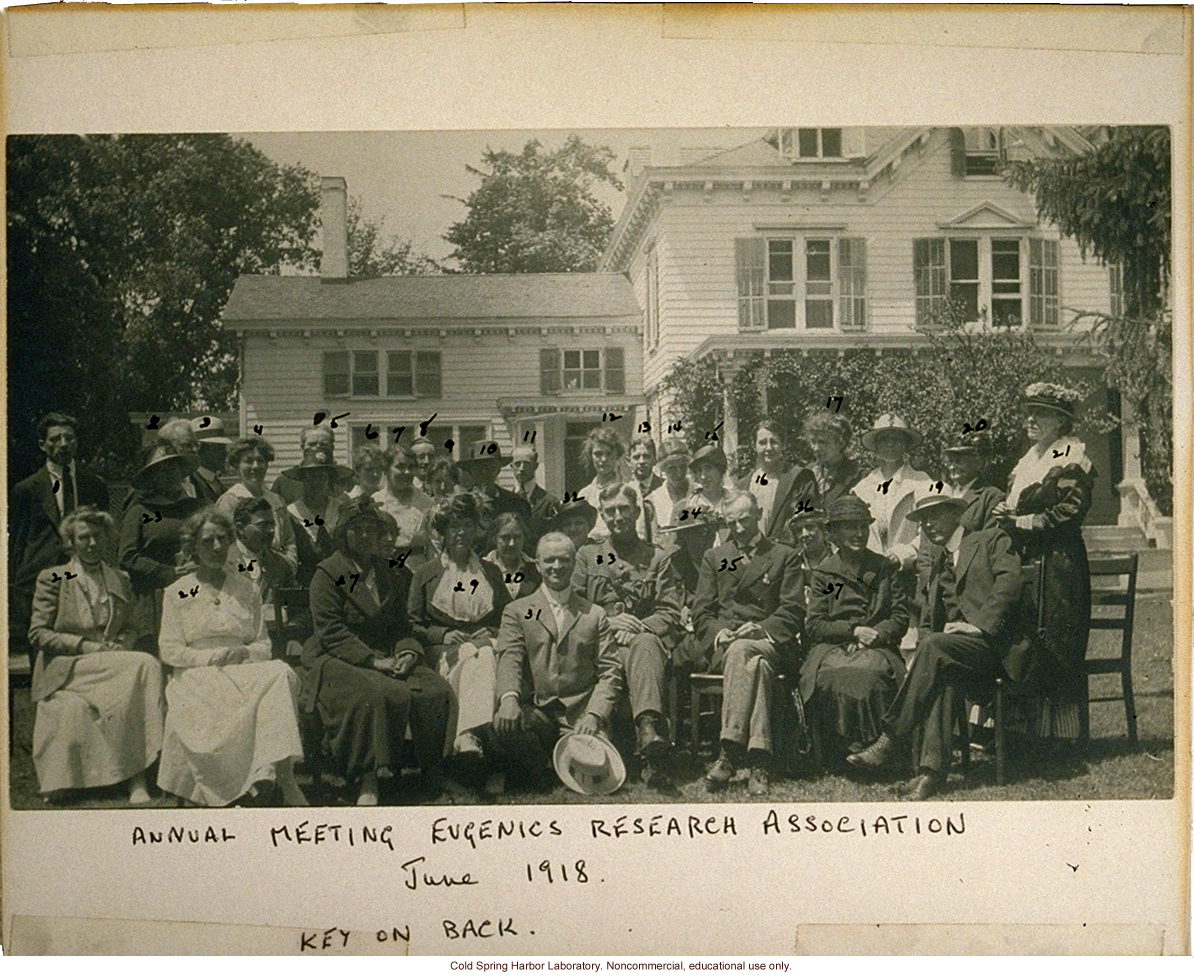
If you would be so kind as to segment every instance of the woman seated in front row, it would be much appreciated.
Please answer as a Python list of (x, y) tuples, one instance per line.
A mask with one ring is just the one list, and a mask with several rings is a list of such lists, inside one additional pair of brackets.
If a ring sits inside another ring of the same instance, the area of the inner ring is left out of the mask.
[(801, 669), (800, 690), (815, 727), (821, 729), (824, 757), (832, 762), (866, 746), (883, 732), (882, 718), (895, 696), (906, 669), (898, 648), (909, 622), (908, 574), (901, 573), (893, 561), (866, 547), (873, 518), (865, 502), (848, 493), (830, 502), (825, 518), (836, 552), (824, 558), (812, 571), (805, 631), (811, 649)]
[(448, 724), (451, 693), (448, 683), (425, 664), (421, 645), (410, 637), (406, 611), (412, 573), (390, 556), (397, 531), (394, 521), (366, 496), (348, 502), (334, 535), (336, 551), (318, 566), (309, 591), (314, 633), (304, 647), (303, 660), (308, 670), (304, 681), (303, 704), (308, 711), (318, 711), (335, 761), (349, 782), (360, 782), (357, 805), (369, 806), (378, 804), (380, 783), (401, 776), (402, 748), (409, 727), (415, 760), (427, 780), (438, 775)]
[(482, 757), (482, 743), (474, 731), (487, 725), (493, 720), (496, 665), (493, 647), (504, 607), (512, 600), (500, 568), (478, 556), (475, 548), (483, 540), (484, 498), (464, 489), (440, 502), (430, 515), (431, 527), (444, 539), (444, 555), (418, 568), (409, 597), (409, 615), (413, 634), (425, 647), (453, 690), (456, 706), (447, 732), (453, 739), (453, 753), (477, 763)]
[(244, 574), (227, 572), (227, 556), (235, 534), (228, 519), (213, 508), (205, 508), (189, 518), (182, 529), (182, 550), (198, 567), (174, 582), (164, 593), (159, 645), (162, 661), (174, 669), (166, 686), (167, 713), (158, 786), (201, 806), (225, 806), (246, 795), (261, 797), (263, 789), (276, 782), (286, 806), (307, 805), (295, 778), (293, 764), (303, 756), (295, 707), (300, 680), (285, 662), (271, 659), (271, 645), (257, 588)]
[(127, 781), (131, 804), (148, 803), (145, 772), (158, 755), (162, 742), (161, 671), (158, 660), (136, 648), (148, 644), (150, 629), (136, 603), (126, 574), (106, 564), (101, 557), (113, 531), (113, 519), (105, 512), (87, 505), (66, 516), (59, 527), (64, 546), (71, 557), (66, 564), (42, 571), (37, 578), (29, 635), (30, 644), (38, 651), (32, 682), (32, 700), (37, 703), (33, 739), (33, 760), (42, 794), (106, 786)]

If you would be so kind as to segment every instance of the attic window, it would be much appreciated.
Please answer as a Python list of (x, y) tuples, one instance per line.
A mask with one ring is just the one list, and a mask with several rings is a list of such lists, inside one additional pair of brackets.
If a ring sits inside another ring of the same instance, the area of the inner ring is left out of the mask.
[(794, 159), (840, 159), (842, 155), (842, 128), (789, 128), (778, 130), (776, 147), (784, 156)]
[(964, 129), (964, 164), (966, 176), (997, 176), (998, 168), (1004, 157), (1001, 131), (996, 128), (980, 127)]

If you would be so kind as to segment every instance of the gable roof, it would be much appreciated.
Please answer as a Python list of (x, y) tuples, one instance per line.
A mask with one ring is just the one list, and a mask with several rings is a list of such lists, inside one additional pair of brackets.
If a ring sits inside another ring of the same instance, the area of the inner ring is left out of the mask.
[(226, 328), (278, 321), (371, 320), (527, 319), (532, 318), (558, 319), (633, 316), (641, 316), (629, 279), (619, 273), (579, 273), (571, 274), (536, 274), (397, 276), (366, 279), (329, 280), (314, 276), (267, 276), (245, 275), (238, 277), (222, 316)]

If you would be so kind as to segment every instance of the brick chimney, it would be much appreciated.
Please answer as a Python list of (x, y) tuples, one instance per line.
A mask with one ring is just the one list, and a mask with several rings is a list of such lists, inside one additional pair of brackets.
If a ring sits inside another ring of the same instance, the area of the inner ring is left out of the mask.
[(324, 176), (321, 181), (321, 214), (323, 245), (320, 269), (321, 277), (327, 279), (346, 279), (348, 275), (347, 220), (347, 187), (345, 178)]

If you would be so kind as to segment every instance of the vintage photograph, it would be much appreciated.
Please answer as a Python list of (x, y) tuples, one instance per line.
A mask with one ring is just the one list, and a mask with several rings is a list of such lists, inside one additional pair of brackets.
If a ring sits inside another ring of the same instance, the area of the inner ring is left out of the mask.
[(9, 135), (7, 144), (10, 805), (23, 810), (221, 807), (1163, 799), (1174, 793), (1171, 134), (1167, 126), (994, 124), (987, 125), (165, 134)]

